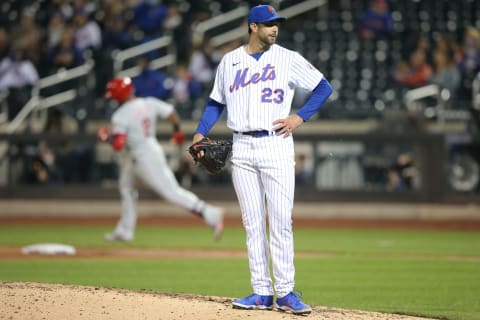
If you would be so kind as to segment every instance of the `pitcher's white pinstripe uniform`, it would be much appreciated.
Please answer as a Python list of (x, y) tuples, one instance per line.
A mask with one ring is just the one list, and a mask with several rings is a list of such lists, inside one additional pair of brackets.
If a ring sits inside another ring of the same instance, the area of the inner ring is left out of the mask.
[[(279, 298), (294, 290), (293, 236), (292, 231), (292, 212), (294, 197), (294, 147), (292, 135), (286, 137), (274, 135), (272, 122), (289, 116), (295, 88), (299, 87), (312, 91), (323, 78), (323, 74), (314, 67), (299, 54), (274, 44), (257, 60), (248, 54), (243, 46), (238, 48), (224, 56), (218, 67), (214, 85), (210, 98), (226, 106), (228, 114), (227, 124), (234, 132), (232, 158), (233, 170), (232, 175), (234, 187), (241, 207), (243, 221), (246, 231), (252, 285), (254, 292), (260, 295), (274, 295), (269, 269), (269, 252), (271, 256), (275, 283), (275, 291)], [(256, 137), (239, 133), (258, 130), (266, 130), (270, 132), (268, 136)], [(269, 240), (266, 233), (266, 218), (267, 212), (270, 231)]]
[(227, 105), (228, 115), (227, 126), (236, 131), (242, 132), (256, 130), (271, 130), (273, 120), (287, 117), (290, 113), (295, 87), (300, 87), (312, 91), (323, 77), (322, 73), (315, 68), (298, 53), (274, 44), (262, 56), (258, 61), (246, 53), (244, 46), (238, 48), (224, 56), (218, 67), (215, 83), (210, 98)]

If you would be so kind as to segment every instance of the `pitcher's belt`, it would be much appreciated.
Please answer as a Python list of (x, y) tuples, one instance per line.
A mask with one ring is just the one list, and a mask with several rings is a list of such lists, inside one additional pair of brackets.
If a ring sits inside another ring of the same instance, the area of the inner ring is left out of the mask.
[(251, 136), (254, 137), (263, 137), (273, 135), (276, 133), (273, 131), (262, 130), (258, 130), (256, 131), (252, 131), (242, 132), (234, 131), (234, 133), (238, 134)]

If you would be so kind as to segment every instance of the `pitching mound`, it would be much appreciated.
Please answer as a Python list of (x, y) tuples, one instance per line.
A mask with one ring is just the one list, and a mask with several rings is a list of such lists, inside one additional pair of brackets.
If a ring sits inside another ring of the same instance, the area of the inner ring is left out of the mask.
[[(202, 296), (181, 294), (172, 294), (81, 286), (36, 283), (0, 282), (0, 319), (68, 319), (72, 320), (81, 319), (151, 319), (174, 320), (213, 320), (236, 319), (240, 320), (252, 318), (273, 320), (278, 319), (296, 319), (300, 317), (275, 311), (247, 311), (232, 309), (231, 304), (231, 298)], [(394, 320), (401, 319), (405, 320), (424, 319), (414, 317), (314, 306), (313, 312), (307, 319), (352, 320), (376, 320), (385, 319)]]

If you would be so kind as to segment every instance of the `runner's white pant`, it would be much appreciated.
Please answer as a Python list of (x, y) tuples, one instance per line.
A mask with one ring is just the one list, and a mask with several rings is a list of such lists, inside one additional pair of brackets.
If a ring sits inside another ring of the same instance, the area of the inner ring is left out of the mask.
[[(295, 179), (294, 168), (295, 167), (293, 137), (285, 138), (278, 136), (253, 137), (245, 135), (234, 134), (233, 141), (232, 164), (232, 175), (234, 187), (237, 195), (242, 213), (242, 219), (246, 231), (251, 283), (254, 292), (261, 295), (274, 295), (269, 268), (270, 256), (272, 262), (274, 281), (274, 288), (278, 297), (282, 297), (294, 289), (294, 279), (295, 275), (292, 224), (292, 213), (294, 198)], [(268, 212), (269, 236), (266, 229), (267, 214)]]
[(178, 205), (190, 211), (201, 212), (205, 209), (206, 203), (191, 192), (181, 187), (178, 183), (172, 171), (168, 165), (164, 152), (160, 145), (155, 140), (151, 139), (141, 147), (134, 150), (134, 152), (127, 154), (122, 162), (119, 183), (119, 187), (122, 198), (122, 205), (121, 216), (116, 228), (117, 232), (124, 234), (128, 236), (133, 236), (137, 218), (136, 203), (138, 198), (138, 194), (134, 184), (136, 175), (147, 185), (159, 195), (168, 201)]

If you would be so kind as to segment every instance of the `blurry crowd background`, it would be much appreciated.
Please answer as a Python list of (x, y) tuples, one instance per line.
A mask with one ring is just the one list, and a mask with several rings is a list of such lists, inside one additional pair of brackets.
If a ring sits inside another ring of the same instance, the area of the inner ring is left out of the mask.
[[(95, 61), (96, 97), (101, 98), (105, 84), (113, 75), (112, 52), (129, 48), (158, 38), (166, 34), (173, 35), (177, 64), (163, 71), (146, 70), (136, 81), (138, 95), (153, 95), (165, 99), (173, 99), (180, 104), (193, 100), (203, 93), (200, 85), (211, 80), (211, 75), (198, 70), (197, 52), (207, 48), (201, 44), (193, 43), (191, 38), (192, 26), (211, 17), (235, 8), (239, 5), (241, 1), (196, 1), (124, 0), (117, 1), (107, 0), (51, 0), (6, 0), (0, 6), (0, 91), (8, 90), (15, 93), (9, 95), (9, 119), (13, 118), (28, 99), (28, 88), (36, 84), (39, 79), (65, 69), (70, 69), (80, 65), (90, 58)], [(137, 63), (148, 68), (148, 61), (165, 53), (160, 51), (152, 51), (138, 59)], [(200, 63), (207, 63), (212, 70), (215, 66), (216, 60), (208, 52)], [(94, 110), (88, 110), (91, 117), (97, 116)]]
[[(453, 108), (468, 108), (471, 104), (472, 81), (480, 69), (480, 5), (474, 0), (451, 1), (417, 0), (344, 0), (330, 1), (329, 5), (292, 19), (282, 27), (279, 42), (303, 54), (328, 76), (336, 90), (329, 102), (336, 106), (325, 110), (321, 117), (356, 119), (382, 116), (384, 110), (404, 108), (403, 95), (405, 90), (433, 83), (448, 89), (454, 99)], [(243, 5), (256, 5), (261, 1), (119, 0), (5, 0), (0, 7), (0, 90), (12, 90), (34, 84), (41, 78), (65, 68), (81, 65), (89, 56), (95, 60), (96, 96), (101, 98), (105, 84), (113, 75), (111, 54), (116, 50), (126, 49), (167, 34), (172, 35), (177, 63), (173, 66), (160, 70), (152, 70), (147, 63), (165, 53), (159, 50), (150, 52), (136, 61), (145, 71), (136, 79), (137, 95), (152, 95), (175, 102), (185, 118), (195, 117), (195, 100), (208, 93), (216, 66), (224, 53), (239, 43), (230, 43), (222, 47), (213, 48), (208, 37), (197, 39), (191, 35), (196, 24)], [(11, 94), (11, 117), (21, 108), (27, 93)], [(302, 1), (271, 1), (280, 9)], [(98, 116), (93, 110), (89, 110), (89, 116)]]
[[(49, 109), (49, 120), (46, 130), (52, 132), (63, 131), (60, 124), (63, 116), (69, 114), (83, 122), (98, 119), (107, 120), (111, 111), (103, 97), (105, 83), (114, 75), (112, 53), (168, 35), (173, 37), (172, 47), (144, 54), (131, 62), (129, 66), (140, 66), (142, 71), (134, 80), (137, 96), (157, 96), (174, 103), (183, 119), (198, 119), (209, 93), (217, 65), (224, 53), (240, 44), (245, 39), (239, 39), (218, 47), (213, 46), (208, 35), (203, 38), (195, 37), (193, 31), (197, 24), (243, 5), (254, 6), (264, 1), (220, 0), (3, 0), (0, 6), (0, 91), (4, 92), (11, 121), (28, 100), (33, 86), (42, 78), (62, 70), (78, 66), (91, 58), (95, 63), (95, 86), (88, 93), (94, 102), (80, 113), (63, 104)], [(449, 92), (448, 109), (474, 111), (472, 97), (472, 84), (480, 69), (480, 2), (473, 0), (337, 0), (288, 20), (280, 29), (279, 43), (302, 54), (322, 71), (333, 85), (334, 93), (317, 116), (323, 119), (382, 119), (391, 111), (406, 111), (404, 96), (407, 91), (434, 83)], [(149, 62), (165, 54), (167, 50), (176, 54), (176, 63), (159, 70), (152, 68)], [(72, 156), (64, 159), (65, 166), (74, 165), (81, 157), (90, 154), (76, 148)], [(267, 2), (280, 10), (303, 1), (277, 0)], [(47, 145), (35, 146), (36, 153), (49, 153)], [(305, 98), (300, 91), (293, 107), (298, 107)], [(239, 23), (223, 26), (225, 31), (238, 27)], [(86, 176), (75, 167), (80, 179)], [(435, 105), (438, 101), (427, 101), (426, 105)]]

